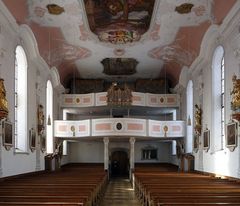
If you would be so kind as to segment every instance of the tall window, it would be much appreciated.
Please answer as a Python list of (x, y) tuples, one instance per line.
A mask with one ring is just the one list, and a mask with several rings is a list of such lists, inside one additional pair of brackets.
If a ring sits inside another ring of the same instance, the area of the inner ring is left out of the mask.
[(225, 99), (224, 90), (225, 90), (224, 81), (224, 49), (222, 46), (218, 46), (215, 50), (214, 52), (212, 64), (212, 102), (213, 108), (212, 113), (213, 111), (212, 118), (212, 128), (213, 134), (212, 145), (212, 149), (215, 151), (222, 149), (224, 145), (225, 141), (224, 125), (225, 125), (224, 119), (225, 117), (225, 108), (224, 110), (225, 102), (224, 104)]
[(53, 89), (52, 84), (48, 79), (47, 83), (46, 96), (46, 128), (47, 146), (47, 153), (53, 153)]
[(186, 96), (187, 106), (187, 131), (186, 148), (185, 148), (187, 153), (191, 153), (193, 149), (193, 121), (192, 123), (193, 117), (193, 83), (191, 79), (188, 83), (187, 88)]
[(225, 143), (225, 101), (224, 103), (225, 95), (224, 93), (225, 89), (225, 81), (224, 77), (225, 78), (224, 74), (225, 72), (224, 61), (224, 57), (223, 55), (221, 62), (221, 138), (223, 146)]
[(24, 50), (21, 46), (17, 46), (15, 52), (15, 144), (16, 152), (26, 152), (27, 150), (27, 138), (28, 134), (27, 123), (27, 67), (28, 67), (26, 55)]

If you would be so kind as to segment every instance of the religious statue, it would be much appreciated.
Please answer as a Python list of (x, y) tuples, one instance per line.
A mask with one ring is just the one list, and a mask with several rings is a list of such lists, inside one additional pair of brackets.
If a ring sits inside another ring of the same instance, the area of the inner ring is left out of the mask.
[(3, 84), (4, 80), (2, 79), (0, 79), (0, 119), (6, 118), (8, 115), (8, 103), (6, 97), (6, 91), (4, 86), (4, 82)]
[(38, 134), (42, 134), (42, 133), (44, 129), (44, 115), (43, 106), (40, 104), (39, 103), (37, 115), (38, 117)]
[(196, 104), (195, 105), (195, 128), (194, 126), (196, 134), (201, 135), (201, 128), (202, 124), (201, 126), (202, 115), (202, 111), (200, 107)]
[(234, 74), (232, 78), (233, 85), (233, 89), (230, 94), (232, 98), (231, 105), (231, 109), (235, 112), (232, 114), (232, 118), (237, 120), (240, 121), (240, 79), (237, 79), (237, 76)]
[(232, 99), (231, 106), (232, 110), (234, 111), (238, 109), (240, 109), (240, 79), (237, 79), (236, 75), (234, 74), (232, 78), (233, 85), (233, 89), (230, 94), (232, 95)]

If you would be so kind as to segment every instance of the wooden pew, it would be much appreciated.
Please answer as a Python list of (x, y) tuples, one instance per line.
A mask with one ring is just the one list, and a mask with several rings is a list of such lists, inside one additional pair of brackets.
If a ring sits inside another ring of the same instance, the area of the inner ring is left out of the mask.
[(104, 192), (107, 182), (107, 175), (103, 169), (103, 165), (98, 166), (94, 165), (72, 165), (74, 166), (64, 167), (61, 171), (45, 173), (37, 176), (33, 175), (29, 176), (12, 179), (8, 179), (0, 182), (0, 205), (71, 205), (75, 205), (90, 206), (97, 205), (99, 200)]
[(144, 206), (151, 206), (174, 205), (214, 205), (218, 204), (231, 205), (240, 205), (240, 184), (236, 182), (220, 179), (215, 178), (208, 176), (201, 175), (193, 173), (184, 173), (173, 171), (168, 171), (166, 167), (165, 169), (159, 167), (152, 166), (146, 167), (136, 167), (134, 174), (134, 185), (136, 193), (138, 197), (141, 201)]

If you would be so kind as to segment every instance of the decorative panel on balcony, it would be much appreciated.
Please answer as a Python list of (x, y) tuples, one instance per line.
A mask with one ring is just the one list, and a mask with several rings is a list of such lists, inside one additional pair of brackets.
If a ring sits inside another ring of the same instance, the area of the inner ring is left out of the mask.
[(136, 92), (132, 92), (132, 105), (137, 106), (143, 106), (147, 105), (145, 103), (145, 94), (143, 93)]
[(100, 93), (96, 93), (95, 96), (96, 104), (94, 105), (99, 106), (106, 106), (107, 104), (107, 92), (102, 92)]
[(179, 96), (175, 94), (153, 94), (147, 93), (146, 96), (146, 106), (151, 107), (179, 107)]
[(122, 118), (107, 118), (105, 119), (93, 119), (92, 122), (92, 136), (108, 136), (106, 135), (121, 136), (146, 136), (146, 120), (142, 119)]
[(90, 136), (90, 120), (83, 120), (81, 121), (54, 121), (54, 133), (55, 137), (83, 137)]
[(88, 94), (77, 94), (79, 95), (68, 94), (62, 95), (62, 107), (90, 107), (95, 105), (94, 93), (90, 93)]
[(164, 121), (148, 120), (148, 135), (152, 137), (184, 137), (185, 133), (185, 122), (183, 121)]

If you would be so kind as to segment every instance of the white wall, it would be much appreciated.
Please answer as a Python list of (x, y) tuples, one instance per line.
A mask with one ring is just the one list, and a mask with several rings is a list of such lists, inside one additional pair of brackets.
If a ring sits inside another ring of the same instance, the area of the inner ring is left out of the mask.
[[(73, 142), (69, 143), (69, 162), (76, 163), (76, 162), (89, 163), (103, 163), (104, 161), (104, 144), (103, 142), (95, 141), (91, 140), (93, 141), (89, 141)], [(135, 145), (135, 162), (137, 163), (164, 162), (170, 162), (171, 160), (171, 143), (169, 142), (146, 142), (144, 141), (140, 142), (136, 140)], [(158, 160), (142, 160), (141, 157), (141, 151), (144, 147), (148, 147), (146, 146), (151, 146), (157, 148), (158, 148)], [(121, 142), (122, 141), (114, 142), (110, 140), (109, 145), (109, 155), (111, 155), (111, 152), (117, 150), (122, 150), (127, 151), (129, 156), (129, 153), (130, 143), (125, 141)]]
[(69, 154), (69, 161), (73, 163), (79, 163), (77, 162), (86, 163), (103, 163), (104, 161), (104, 146), (103, 142), (87, 141), (89, 142), (80, 142), (72, 143), (74, 142), (69, 143), (70, 145)]
[[(170, 143), (168, 142), (135, 142), (135, 162), (138, 163), (162, 162), (170, 162), (170, 154), (171, 156)], [(156, 160), (142, 160), (141, 157), (141, 150), (145, 147), (149, 147), (147, 146), (153, 147), (158, 149), (158, 159)]]
[[(13, 18), (2, 2), (0, 2), (0, 49), (1, 53), (0, 62), (0, 77), (4, 79), (5, 89), (6, 89), (9, 111), (8, 119), (12, 122), (14, 122), (14, 77), (15, 55), (15, 49), (17, 45), (22, 45), (27, 55), (28, 65), (28, 109), (28, 121), (27, 126), (28, 130), (34, 128), (37, 132), (37, 105), (42, 104), (46, 109), (45, 103), (46, 81), (51, 78), (51, 74), (47, 65), (40, 56), (38, 50), (35, 38), (30, 28), (26, 25), (18, 26)], [(44, 168), (44, 152), (40, 151), (40, 144), (39, 137), (37, 137), (36, 145), (36, 149), (33, 153), (29, 148), (27, 152), (22, 154), (16, 153), (13, 146), (8, 152), (2, 144), (2, 137), (0, 133), (0, 177), (2, 177), (43, 170)]]
[[(216, 25), (212, 25), (208, 30), (204, 37), (201, 47), (200, 55), (191, 66), (187, 75), (186, 82), (192, 78), (193, 82), (194, 92), (193, 90), (194, 100), (193, 105), (200, 104), (203, 112), (202, 121), (202, 132), (207, 128), (213, 131), (213, 123), (212, 112), (214, 109), (214, 105), (212, 102), (212, 68), (211, 68), (214, 51), (217, 46), (221, 45), (224, 47), (225, 69), (225, 125), (229, 122), (232, 112), (230, 107), (231, 103), (230, 92), (232, 89), (232, 77), (234, 73), (240, 78), (240, 33), (239, 29), (240, 9), (240, 2), (237, 2), (220, 27)], [(228, 176), (240, 178), (240, 154), (239, 145), (240, 139), (238, 135), (238, 145), (232, 153), (224, 144), (223, 149), (214, 147), (215, 144), (211, 135), (210, 140), (210, 149), (207, 151), (202, 149), (203, 138), (201, 135), (200, 140), (201, 143), (198, 151), (193, 153), (195, 157), (195, 169), (201, 171), (213, 173)], [(184, 104), (181, 110), (186, 111)], [(215, 139), (221, 137), (213, 137)], [(201, 80), (203, 84), (201, 85)]]

